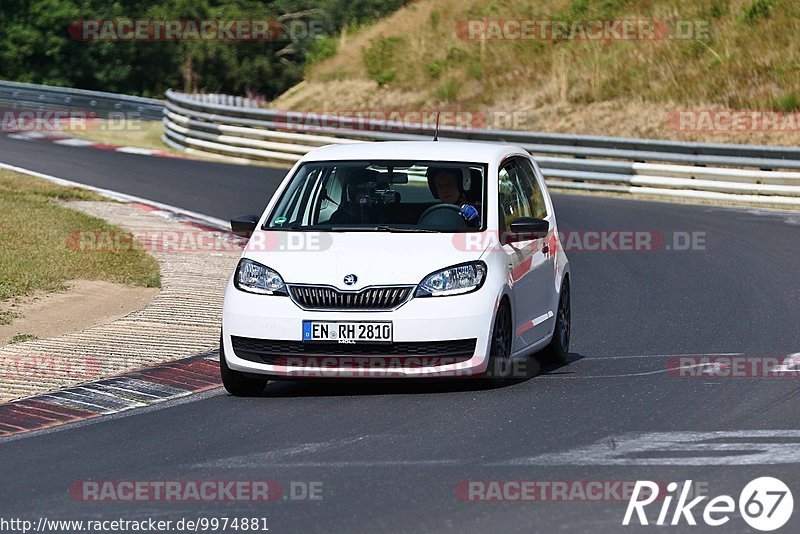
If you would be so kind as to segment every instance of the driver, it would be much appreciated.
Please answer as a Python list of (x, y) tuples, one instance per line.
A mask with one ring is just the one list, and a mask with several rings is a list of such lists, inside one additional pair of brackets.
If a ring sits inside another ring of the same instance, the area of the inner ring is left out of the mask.
[(479, 216), (479, 212), (475, 205), (469, 203), (467, 199), (463, 188), (462, 173), (461, 169), (453, 168), (430, 168), (428, 174), (428, 183), (433, 195), (444, 203), (459, 206), (462, 217), (469, 223), (477, 223)]

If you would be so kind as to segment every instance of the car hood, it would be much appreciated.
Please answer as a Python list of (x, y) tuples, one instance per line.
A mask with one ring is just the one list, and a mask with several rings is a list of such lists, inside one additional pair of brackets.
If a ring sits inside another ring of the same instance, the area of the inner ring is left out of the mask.
[[(374, 285), (416, 284), (431, 272), (457, 264), (479, 259), (485, 247), (479, 246), (481, 234), (360, 232), (286, 232), (260, 230), (253, 234), (244, 252), (244, 256), (276, 270), (287, 284), (322, 284), (348, 290), (355, 290)], [(354, 285), (344, 285), (344, 276), (354, 274), (357, 279)]]

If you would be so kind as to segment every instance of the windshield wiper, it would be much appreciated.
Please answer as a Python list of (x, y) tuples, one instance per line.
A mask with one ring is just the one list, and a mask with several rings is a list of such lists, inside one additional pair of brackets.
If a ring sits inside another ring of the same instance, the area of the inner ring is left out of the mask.
[(275, 227), (267, 229), (273, 230), (312, 231), (349, 232), (355, 232), (359, 231), (368, 232), (380, 231), (385, 232), (410, 233), (440, 233), (439, 231), (427, 228), (411, 227), (401, 227), (382, 224), (374, 226), (333, 226), (322, 224), (320, 225), (310, 225), (306, 226), (298, 225), (294, 225), (286, 227)]
[(414, 227), (399, 227), (382, 224), (381, 225), (371, 226), (349, 226), (345, 227), (335, 226), (328, 228), (332, 231), (352, 231), (373, 232), (377, 231), (382, 232), (411, 233), (441, 233), (436, 230)]
[(272, 228), (278, 230), (307, 231), (338, 231), (330, 226), (326, 224), (321, 224), (319, 225), (308, 225), (304, 226), (300, 225), (293, 225), (288, 227), (284, 227)]
[(373, 228), (378, 231), (398, 232), (421, 233), (440, 233), (439, 231), (431, 229), (418, 227), (399, 227), (387, 225), (379, 225)]

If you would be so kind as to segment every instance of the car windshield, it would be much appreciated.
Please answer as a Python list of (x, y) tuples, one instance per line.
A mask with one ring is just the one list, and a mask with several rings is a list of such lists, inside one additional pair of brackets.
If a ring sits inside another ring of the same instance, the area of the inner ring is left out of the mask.
[(487, 168), (485, 164), (454, 162), (410, 161), (404, 160), (354, 161), (310, 162), (299, 167), (264, 225), (264, 229), (299, 230), (429, 232), (460, 232), (479, 231), (485, 227), (485, 180)]

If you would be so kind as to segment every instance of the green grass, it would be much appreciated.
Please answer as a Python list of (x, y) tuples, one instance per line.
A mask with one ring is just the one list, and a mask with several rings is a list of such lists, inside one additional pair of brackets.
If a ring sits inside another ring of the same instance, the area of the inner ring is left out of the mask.
[(10, 342), (11, 344), (35, 340), (39, 338), (32, 334), (17, 334), (12, 337)]
[[(120, 130), (119, 125), (105, 120), (99, 119), (94, 127), (81, 129), (75, 128), (65, 130), (66, 134), (83, 139), (115, 146), (123, 146), (157, 150), (168, 153), (185, 156), (184, 152), (165, 145), (161, 140), (164, 128), (163, 123), (159, 121), (147, 121), (131, 122), (128, 127)], [(212, 161), (218, 160), (210, 156), (193, 154), (191, 158)]]
[(456, 80), (448, 79), (441, 83), (436, 89), (434, 93), (438, 99), (447, 102), (453, 102), (457, 97), (459, 89), (459, 84)]
[(70, 129), (65, 133), (84, 139), (100, 143), (119, 146), (130, 146), (173, 152), (170, 148), (163, 144), (160, 139), (163, 132), (163, 123), (159, 121), (132, 121), (124, 125), (104, 120), (98, 120), (83, 129), (77, 128)]
[(12, 321), (15, 316), (14, 312), (8, 311), (0, 311), (0, 325), (6, 325), (11, 324)]
[(800, 110), (800, 94), (794, 90), (781, 97), (777, 101), (777, 109), (784, 111), (796, 111)]
[(764, 19), (769, 17), (772, 10), (771, 2), (767, 0), (755, 0), (744, 8), (742, 18), (746, 23), (753, 24), (757, 23), (760, 19)]
[(391, 37), (385, 38), (381, 36), (375, 40), (370, 42), (370, 45), (363, 50), (363, 60), (369, 76), (380, 85), (385, 85), (393, 82), (396, 77), (397, 73), (395, 66), (398, 59), (398, 52), (404, 45), (405, 40), (401, 37)]
[(335, 55), (337, 48), (338, 36), (327, 36), (318, 38), (314, 41), (310, 49), (306, 54), (306, 62), (309, 65), (321, 62)]
[[(160, 283), (159, 267), (154, 258), (139, 250), (128, 251), (94, 252), (79, 251), (70, 246), (71, 236), (80, 231), (121, 231), (118, 227), (59, 204), (57, 200), (103, 200), (99, 196), (86, 190), (59, 186), (40, 179), (0, 170), (0, 274), (0, 301), (29, 294), (34, 291), (60, 291), (65, 289), (64, 281), (77, 279), (100, 280), (147, 287), (158, 287)], [(12, 317), (9, 311), (0, 314), (0, 323), (9, 321)]]

